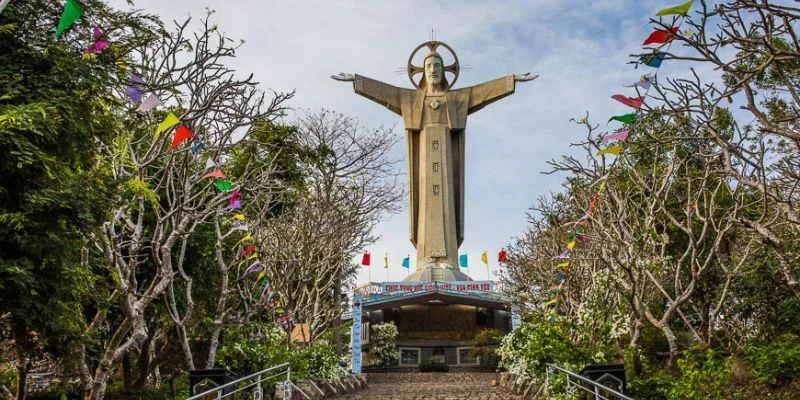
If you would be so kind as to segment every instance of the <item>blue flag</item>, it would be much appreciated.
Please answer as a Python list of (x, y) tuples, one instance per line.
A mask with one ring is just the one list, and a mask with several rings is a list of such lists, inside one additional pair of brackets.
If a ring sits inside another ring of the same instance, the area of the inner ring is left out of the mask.
[(410, 268), (410, 256), (408, 256), (404, 258), (402, 262), (402, 267), (406, 268)]
[(459, 257), (459, 263), (462, 268), (468, 268), (468, 258), (467, 254), (461, 254)]
[(666, 58), (666, 53), (662, 52), (653, 52), (655, 53), (641, 55), (639, 61), (639, 62), (651, 67), (659, 68), (662, 62)]

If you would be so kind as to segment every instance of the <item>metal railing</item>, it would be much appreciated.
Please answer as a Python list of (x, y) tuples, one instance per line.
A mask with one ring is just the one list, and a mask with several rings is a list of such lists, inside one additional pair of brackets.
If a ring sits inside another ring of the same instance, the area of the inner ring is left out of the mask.
[(553, 364), (548, 364), (547, 369), (548, 377), (556, 375), (562, 371), (566, 376), (567, 394), (577, 394), (579, 389), (589, 394), (589, 398), (593, 398), (597, 400), (635, 400), (614, 389), (610, 388), (599, 383)]
[[(279, 380), (284, 399), (292, 399), (292, 389), (298, 389), (291, 381), (291, 368), (288, 362), (258, 372), (194, 395), (186, 400), (213, 399), (246, 399), (260, 400), (264, 397), (263, 392), (262, 383), (271, 381), (273, 379), (285, 375), (285, 380)], [(304, 393), (298, 390), (305, 398), (310, 398)]]

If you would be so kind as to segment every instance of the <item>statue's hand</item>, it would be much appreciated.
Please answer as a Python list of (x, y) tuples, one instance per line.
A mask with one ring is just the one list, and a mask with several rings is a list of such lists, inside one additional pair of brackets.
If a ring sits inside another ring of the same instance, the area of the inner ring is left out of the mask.
[(530, 81), (535, 79), (539, 76), (538, 74), (534, 75), (532, 75), (528, 72), (520, 75), (516, 74), (514, 76), (515, 81)]
[(332, 75), (331, 78), (335, 80), (342, 81), (354, 81), (355, 75), (353, 74), (348, 74), (341, 72), (337, 75)]

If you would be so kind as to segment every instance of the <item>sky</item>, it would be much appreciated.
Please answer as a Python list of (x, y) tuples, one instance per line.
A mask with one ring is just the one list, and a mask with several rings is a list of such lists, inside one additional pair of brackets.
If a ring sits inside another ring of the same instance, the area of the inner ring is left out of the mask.
[[(469, 268), (463, 270), (476, 280), (487, 280), (487, 269), (480, 261), (480, 253), (488, 250), (492, 280), (497, 278), (497, 252), (526, 230), (526, 213), (539, 196), (560, 191), (565, 175), (544, 175), (549, 160), (577, 152), (569, 144), (586, 136), (583, 129), (569, 120), (589, 113), (590, 120), (599, 123), (601, 129), (617, 128), (606, 123), (610, 116), (628, 113), (630, 109), (609, 98), (616, 93), (635, 96), (634, 90), (623, 86), (654, 70), (641, 66), (634, 70), (629, 54), (640, 52), (640, 44), (653, 29), (647, 20), (660, 9), (680, 3), (684, 0), (609, 0), (590, 2), (585, 0), (459, 1), (298, 0), (294, 1), (258, 0), (135, 0), (134, 7), (160, 16), (165, 21), (193, 16), (199, 24), (207, 7), (216, 11), (213, 21), (231, 38), (246, 41), (231, 66), (243, 74), (253, 72), (264, 90), (297, 91), (289, 106), (298, 111), (325, 108), (356, 116), (362, 125), (393, 127), (399, 140), (392, 152), (396, 158), (404, 158), (403, 128), (399, 116), (352, 92), (352, 84), (329, 79), (339, 72), (355, 73), (402, 87), (411, 87), (406, 75), (394, 72), (404, 67), (413, 48), (430, 39), (431, 32), (454, 49), (462, 65), (472, 66), (469, 71), (462, 71), (454, 88), (469, 86), (510, 74), (530, 72), (541, 76), (532, 82), (517, 82), (516, 93), (468, 117), (466, 132), (465, 239), (458, 252), (469, 255)], [(408, 271), (400, 266), (403, 258), (411, 254), (413, 272), (414, 249), (408, 238), (408, 215), (405, 203), (402, 213), (385, 217), (377, 226), (378, 241), (367, 249), (372, 253), (372, 271), (363, 267), (358, 282), (387, 280), (382, 258), (389, 253), (388, 280), (402, 280)], [(658, 76), (686, 73), (686, 66), (665, 63)], [(123, 0), (112, 0), (110, 4), (123, 9), (132, 8)]]

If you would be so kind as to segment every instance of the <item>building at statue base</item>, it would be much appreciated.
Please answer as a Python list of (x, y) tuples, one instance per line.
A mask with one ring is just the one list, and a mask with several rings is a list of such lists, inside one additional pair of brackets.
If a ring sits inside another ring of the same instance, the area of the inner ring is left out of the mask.
[[(384, 322), (393, 322), (398, 328), (397, 348), (400, 367), (415, 367), (431, 357), (452, 366), (492, 366), (497, 360), (489, 359), (478, 360), (471, 353), (474, 336), (484, 329), (496, 329), (505, 334), (511, 330), (511, 318), (508, 301), (496, 292), (495, 284), (491, 281), (475, 281), (462, 272), (452, 268), (441, 268), (437, 271), (431, 271), (432, 268), (422, 268), (400, 282), (373, 283), (358, 288), (356, 292), (363, 297), (361, 338), (364, 365), (372, 364), (369, 352), (371, 327)], [(443, 280), (431, 280), (432, 275)]]

